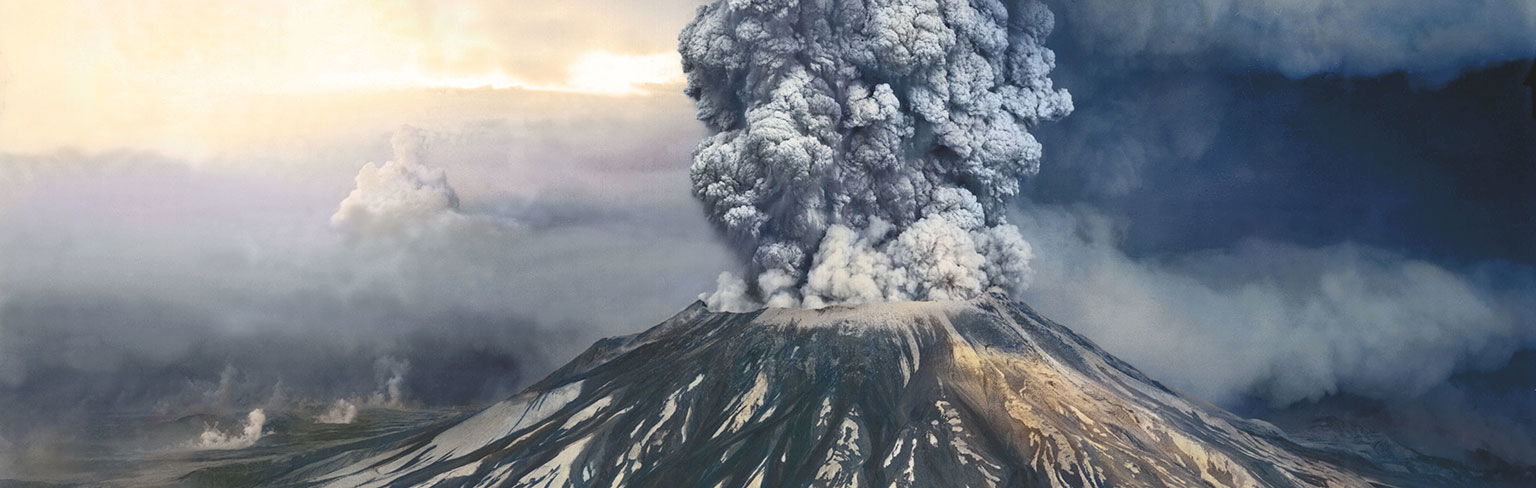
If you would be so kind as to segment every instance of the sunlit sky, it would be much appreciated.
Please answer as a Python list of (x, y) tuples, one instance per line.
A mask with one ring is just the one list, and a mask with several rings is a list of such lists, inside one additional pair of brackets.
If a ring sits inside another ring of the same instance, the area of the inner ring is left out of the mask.
[(575, 94), (616, 97), (674, 96), (682, 80), (674, 36), (698, 2), (690, 0), (643, 2), (456, 0), (340, 0), (207, 2), (198, 0), (170, 0), (153, 2), (101, 1), (0, 0), (0, 151), (37, 152), (66, 147), (89, 151), (131, 148), (194, 156), (216, 154), (255, 141), (287, 137), (324, 128), (315, 120), (338, 120), (337, 110), (364, 113), (453, 90), (477, 89)]

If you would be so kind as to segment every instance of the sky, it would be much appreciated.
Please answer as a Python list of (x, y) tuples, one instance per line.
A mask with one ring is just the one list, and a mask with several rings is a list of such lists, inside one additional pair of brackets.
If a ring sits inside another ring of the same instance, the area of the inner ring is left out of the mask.
[[(709, 133), (686, 95), (676, 38), (702, 1), (285, 1), (248, 3), (0, 0), (0, 474), (54, 458), (51, 442), (78, 438), (103, 411), (237, 416), (257, 405), (323, 405), (342, 398), (364, 404), (403, 380), (403, 402), (426, 407), (497, 400), (563, 363), (597, 338), (644, 330), (715, 287), (718, 273), (741, 268), (689, 192), (692, 148)], [(1035, 130), (1044, 158), (1007, 211), (1034, 250), (1032, 285), (1018, 296), (1166, 383), (1245, 413), (1281, 418), (1332, 409), (1384, 412), (1372, 418), (1452, 457), (1481, 447), (1518, 462), (1536, 463), (1536, 376), (1530, 358), (1536, 343), (1536, 128), (1521, 81), (1536, 53), (1536, 5), (1502, 1), (1267, 1), (1177, 0), (1131, 8), (1111, 0), (1055, 0), (1055, 85), (1070, 90), (1076, 111)]]
[(328, 112), (359, 110), (357, 98), (387, 92), (436, 88), (516, 87), (541, 92), (630, 95), (645, 91), (644, 85), (681, 83), (672, 35), (687, 21), (693, 4), (679, 1), (627, 4), (595, 2), (395, 1), (325, 0), (314, 2), (176, 2), (109, 1), (8, 2), (0, 44), (4, 49), (5, 115), (0, 121), (0, 148), (37, 151), (65, 146), (94, 151), (135, 145), (200, 156), (245, 148), (268, 140), (302, 137), (344, 121), (314, 118)]

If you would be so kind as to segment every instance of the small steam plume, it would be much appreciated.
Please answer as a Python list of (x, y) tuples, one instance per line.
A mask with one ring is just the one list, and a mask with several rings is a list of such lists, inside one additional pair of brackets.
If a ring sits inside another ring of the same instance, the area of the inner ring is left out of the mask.
[(702, 8), (680, 37), (680, 50), (699, 118), (714, 132), (696, 148), (691, 172), (694, 193), (747, 268), (745, 280), (725, 273), (717, 291), (706, 299), (713, 308), (738, 309), (761, 305), (814, 307), (839, 303), (967, 298), (994, 286), (1017, 293), (1029, 284), (1031, 249), (1002, 211), (1018, 193), (1020, 178), (1038, 173), (1042, 149), (1030, 132), (1040, 123), (1072, 112), (1072, 98), (1047, 78), (1056, 60), (1042, 42), (1055, 26), (1051, 12), (1037, 0), (750, 0), (718, 1)]
[(372, 395), (371, 404), (392, 408), (400, 408), (406, 405), (406, 397), (404, 389), (406, 376), (411, 368), (408, 361), (401, 360), (390, 357), (378, 359), (375, 365), (376, 371), (380, 381), (380, 388)]
[(382, 357), (375, 361), (374, 366), (378, 387), (373, 393), (359, 398), (348, 399), (344, 398), (335, 400), (327, 409), (315, 418), (316, 422), (324, 424), (350, 424), (356, 419), (360, 405), (398, 409), (408, 407), (406, 391), (406, 377), (410, 370), (410, 361), (389, 357)]
[(351, 424), (356, 418), (358, 409), (354, 403), (344, 399), (337, 399), (329, 409), (316, 418), (316, 422), (326, 424)]
[(264, 409), (257, 408), (250, 411), (239, 433), (231, 434), (220, 430), (216, 424), (209, 424), (192, 447), (201, 450), (228, 450), (243, 449), (253, 446), (263, 435), (263, 430), (266, 420)]

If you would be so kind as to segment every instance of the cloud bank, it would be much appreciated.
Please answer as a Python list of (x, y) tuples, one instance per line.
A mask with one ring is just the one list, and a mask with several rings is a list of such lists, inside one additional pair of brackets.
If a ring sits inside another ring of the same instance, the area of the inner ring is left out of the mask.
[(695, 149), (692, 169), (693, 189), (709, 217), (747, 266), (745, 279), (722, 275), (720, 289), (708, 299), (713, 307), (804, 306), (875, 301), (967, 298), (994, 285), (1016, 291), (1028, 285), (1030, 248), (1001, 212), (1019, 192), (1019, 179), (1039, 171), (1041, 149), (1029, 130), (1072, 111), (1072, 99), (1048, 78), (1056, 58), (1042, 43), (1053, 27), (1053, 15), (1039, 2), (878, 1), (718, 2), (704, 7), (680, 36), (680, 49), (699, 117), (714, 133)]
[(332, 227), (345, 234), (354, 237), (371, 234), (418, 233), (431, 231), (413, 228), (419, 226), (452, 226), (459, 217), (459, 198), (448, 182), (446, 174), (442, 169), (427, 166), (423, 160), (424, 136), (419, 129), (407, 126), (398, 130), (391, 138), (394, 159), (379, 166), (369, 162), (359, 172), (356, 178), (356, 186), (340, 203), (330, 220)]
[(1129, 4), (1112, 0), (1049, 0), (1050, 5), (1073, 23), (1065, 35), (1100, 54), (1117, 58), (1140, 58), (1193, 67), (1215, 61), (1229, 69), (1272, 71), (1294, 78), (1323, 74), (1373, 76), (1396, 72), (1406, 72), (1446, 81), (1469, 68), (1536, 56), (1536, 3), (1501, 0), (1424, 0), (1405, 2), (1391, 0), (1255, 1), (1225, 0), (1177, 0)]
[(1160, 259), (1130, 257), (1115, 246), (1119, 239), (1112, 220), (1090, 209), (1036, 206), (1020, 217), (1021, 225), (1034, 239), (1043, 258), (1036, 267), (1043, 284), (1028, 291), (1027, 298), (1154, 376), (1219, 403), (1234, 405), (1254, 396), (1277, 407), (1345, 392), (1373, 398), (1408, 399), (1430, 391), (1461, 371), (1499, 367), (1519, 348), (1536, 343), (1536, 300), (1529, 298), (1530, 282), (1512, 290), (1491, 272), (1455, 270), (1368, 246), (1345, 244), (1313, 248), (1262, 240), (1245, 241), (1230, 248), (1193, 252)]
[[(215, 417), (223, 427), (239, 426), (250, 409), (263, 408), (269, 419), (316, 418), (343, 401), (356, 407), (469, 405), (502, 399), (604, 336), (632, 332), (664, 318), (705, 288), (730, 260), (688, 196), (683, 162), (696, 130), (639, 116), (598, 114), (573, 105), (561, 118), (542, 113), (493, 120), (435, 121), (431, 128), (382, 131), (325, 148), (300, 148), (310, 159), (286, 161), (288, 146), (211, 165), (129, 150), (90, 155), (71, 151), (36, 155), (0, 154), (0, 296), (0, 437), (0, 471), (45, 469), (75, 441), (90, 441), (112, 419), (144, 417), (160, 423)], [(182, 446), (203, 430), (198, 422), (166, 445)], [(573, 131), (574, 127), (604, 128), (612, 137)], [(344, 405), (328, 420), (346, 420)], [(603, 110), (630, 105), (603, 101)], [(668, 112), (688, 121), (684, 110)]]

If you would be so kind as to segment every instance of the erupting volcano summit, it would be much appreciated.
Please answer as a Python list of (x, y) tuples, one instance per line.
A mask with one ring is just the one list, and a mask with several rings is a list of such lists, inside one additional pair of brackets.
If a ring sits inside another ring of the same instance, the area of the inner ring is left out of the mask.
[(786, 486), (1255, 487), (1309, 487), (1458, 486), (1458, 474), (1428, 463), (1379, 462), (1364, 455), (1300, 444), (1265, 422), (1246, 420), (1166, 388), (1062, 326), (995, 292), (970, 301), (881, 303), (816, 310), (769, 309), (746, 313), (710, 312), (702, 301), (644, 333), (601, 341), (571, 363), (519, 395), (460, 420), (405, 435), (346, 444), (305, 455), (301, 467), (283, 463), (268, 468), (277, 484), (298, 486), (483, 487), (499, 486), (770, 487)]

